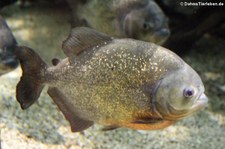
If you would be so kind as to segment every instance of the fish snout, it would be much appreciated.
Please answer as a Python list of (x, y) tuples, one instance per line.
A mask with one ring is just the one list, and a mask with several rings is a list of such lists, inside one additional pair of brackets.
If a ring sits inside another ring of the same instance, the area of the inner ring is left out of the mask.
[(164, 28), (160, 30), (155, 33), (157, 36), (164, 37), (168, 37), (170, 34), (170, 30), (166, 28)]
[(13, 69), (17, 67), (18, 65), (18, 60), (14, 57), (10, 58), (8, 58), (2, 62), (5, 66)]
[(19, 61), (17, 59), (14, 50), (15, 52), (14, 48), (0, 48), (0, 61), (1, 65), (0, 69), (13, 69), (17, 67), (19, 63)]
[(196, 110), (207, 106), (208, 104), (208, 98), (203, 92), (199, 97), (194, 103), (192, 107), (192, 109), (195, 109)]
[(0, 63), (0, 75), (4, 74), (14, 69), (18, 66), (19, 62), (18, 61), (15, 57), (10, 57), (12, 58), (3, 59)]
[(208, 102), (208, 98), (203, 92), (198, 99), (197, 102), (201, 102), (203, 104), (207, 104)]

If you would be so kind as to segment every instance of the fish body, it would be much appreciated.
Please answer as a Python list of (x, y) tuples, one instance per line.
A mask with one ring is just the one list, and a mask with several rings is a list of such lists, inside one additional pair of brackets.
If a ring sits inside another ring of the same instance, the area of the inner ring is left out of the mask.
[[(63, 49), (68, 58), (61, 60), (55, 59), (53, 62), (54, 66), (48, 67), (34, 51), (26, 47), (20, 47), (17, 55), (21, 63), (23, 71), (23, 75), (17, 86), (17, 99), (21, 105), (22, 109), (26, 109), (35, 102), (38, 98), (44, 85), (48, 84), (49, 88), (48, 93), (57, 105), (71, 125), (72, 131), (81, 131), (86, 129), (95, 123), (103, 125), (108, 129), (123, 127), (148, 130), (159, 129), (169, 126), (178, 120), (205, 106), (207, 102), (207, 98), (204, 93), (204, 87), (200, 78), (195, 71), (174, 53), (164, 48), (151, 43), (130, 39), (114, 39), (104, 34), (88, 28), (74, 28), (66, 41), (63, 44)], [(187, 96), (186, 92), (190, 93)]]
[[(73, 15), (87, 21), (84, 24), (97, 30), (108, 34), (115, 37), (124, 38), (132, 38), (145, 41), (150, 41), (156, 43), (161, 44), (170, 36), (170, 31), (168, 25), (168, 20), (164, 13), (154, 0), (110, 0), (106, 1), (102, 0), (89, 0), (84, 4), (77, 6), (78, 4), (70, 0), (67, 0), (71, 7), (73, 11)], [(79, 22), (78, 20), (73, 22)]]
[(4, 74), (14, 69), (18, 66), (19, 63), (15, 55), (15, 48), (17, 44), (17, 43), (10, 29), (2, 16), (0, 16), (0, 75)]

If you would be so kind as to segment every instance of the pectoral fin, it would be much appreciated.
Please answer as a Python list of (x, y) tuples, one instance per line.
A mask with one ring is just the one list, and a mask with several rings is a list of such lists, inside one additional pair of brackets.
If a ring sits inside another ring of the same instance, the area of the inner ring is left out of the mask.
[(86, 120), (85, 120), (81, 118), (75, 114), (74, 109), (71, 104), (68, 103), (68, 99), (65, 97), (61, 91), (54, 87), (55, 88), (49, 88), (48, 91), (49, 96), (52, 98), (57, 105), (60, 110), (68, 121), (69, 121), (71, 128), (72, 132), (79, 132), (84, 130), (88, 128), (94, 124), (92, 121)]
[(138, 119), (137, 119), (132, 122), (132, 123), (141, 124), (149, 124), (158, 123), (163, 121), (163, 119), (155, 117), (156, 118), (152, 117), (148, 118), (150, 117), (143, 117)]
[(128, 124), (127, 123), (127, 127), (134, 129), (145, 130), (156, 130), (164, 128), (169, 126), (175, 123), (175, 121), (164, 120), (160, 118), (142, 118), (140, 119), (134, 120), (134, 121)]
[(176, 122), (174, 121), (166, 120), (153, 111), (139, 111), (139, 112), (135, 114), (134, 118), (131, 122), (124, 125), (124, 126), (132, 129), (145, 130), (156, 130), (161, 129), (167, 127), (172, 124)]
[(111, 126), (106, 126), (102, 128), (102, 131), (109, 131), (114, 130), (120, 127), (115, 125), (109, 125)]

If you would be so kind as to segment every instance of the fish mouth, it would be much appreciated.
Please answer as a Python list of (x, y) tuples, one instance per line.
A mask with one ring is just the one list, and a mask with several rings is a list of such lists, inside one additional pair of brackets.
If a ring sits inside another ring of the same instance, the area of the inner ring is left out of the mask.
[(2, 59), (2, 63), (1, 61), (2, 65), (4, 65), (6, 67), (12, 68), (13, 69), (17, 67), (19, 63), (19, 62), (16, 57), (17, 56), (10, 56), (12, 57), (8, 57), (3, 60)]
[(0, 75), (4, 74), (14, 69), (19, 65), (19, 61), (14, 57), (10, 57), (12, 58), (7, 58), (6, 60), (2, 60), (0, 63)]
[(166, 28), (163, 28), (159, 30), (154, 33), (156, 37), (157, 36), (166, 38), (170, 36), (170, 30)]
[(196, 110), (200, 109), (201, 108), (206, 107), (208, 104), (208, 98), (203, 92), (195, 102), (191, 108), (191, 109)]
[(154, 42), (161, 45), (169, 38), (170, 34), (170, 30), (165, 28), (154, 32), (151, 36), (153, 37), (150, 38), (150, 42)]

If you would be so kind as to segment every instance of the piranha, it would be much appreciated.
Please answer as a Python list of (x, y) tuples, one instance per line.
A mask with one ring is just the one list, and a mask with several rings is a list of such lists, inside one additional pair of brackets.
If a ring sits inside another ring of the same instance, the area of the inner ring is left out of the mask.
[(18, 66), (19, 62), (16, 57), (15, 52), (15, 48), (17, 44), (17, 43), (10, 29), (2, 16), (0, 16), (0, 75), (4, 74), (14, 69)]
[(66, 0), (70, 6), (73, 11), (74, 18), (76, 23), (78, 22), (75, 16), (79, 16), (81, 18), (86, 21), (87, 26), (94, 28), (94, 29), (105, 33), (115, 37), (124, 38), (132, 38), (140, 40), (149, 41), (159, 44), (161, 44), (168, 38), (170, 34), (170, 30), (168, 26), (168, 19), (161, 9), (154, 0), (106, 0), (108, 1), (102, 0), (87, 0), (85, 4), (81, 4), (79, 5), (77, 1), (71, 0)]
[(117, 39), (92, 29), (84, 27), (73, 28), (68, 38), (62, 43), (62, 48), (67, 58), (61, 60), (57, 59), (53, 59), (53, 66), (47, 66), (45, 62), (30, 48), (23, 46), (18, 47), (17, 57), (19, 58), (23, 72), (22, 76), (17, 86), (16, 97), (22, 109), (26, 109), (32, 105), (39, 97), (42, 90), (45, 85), (49, 86), (48, 93), (70, 124), (72, 132), (77, 132), (85, 130), (95, 123), (103, 125), (105, 130), (107, 130), (121, 127), (144, 130), (154, 130), (164, 128), (187, 116), (188, 116), (206, 106), (208, 99), (204, 93), (204, 87), (201, 79), (195, 71), (179, 57), (171, 51), (155, 44), (147, 42), (130, 39)]

